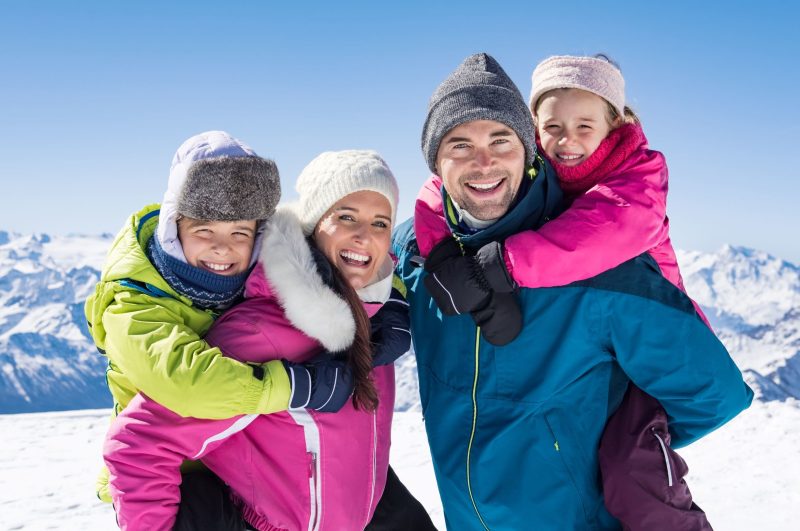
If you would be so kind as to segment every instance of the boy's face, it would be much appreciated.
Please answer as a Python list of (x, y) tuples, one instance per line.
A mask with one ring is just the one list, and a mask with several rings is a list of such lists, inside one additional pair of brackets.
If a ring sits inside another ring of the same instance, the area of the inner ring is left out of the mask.
[(187, 262), (191, 265), (220, 275), (231, 276), (245, 272), (249, 267), (253, 249), (256, 232), (256, 220), (236, 221), (206, 221), (183, 217), (178, 222), (178, 236)]
[(567, 166), (575, 166), (586, 160), (598, 147), (602, 141), (612, 130), (612, 125), (609, 121), (606, 101), (593, 93), (578, 89), (557, 89), (545, 94), (540, 100), (536, 113), (537, 131), (542, 147), (549, 158)]
[(386, 197), (379, 193), (371, 191), (359, 191), (346, 196), (333, 205), (320, 220), (314, 232), (314, 238), (317, 246), (340, 272), (353, 288), (359, 289), (373, 282), (383, 261), (388, 259), (391, 233), (391, 206)]

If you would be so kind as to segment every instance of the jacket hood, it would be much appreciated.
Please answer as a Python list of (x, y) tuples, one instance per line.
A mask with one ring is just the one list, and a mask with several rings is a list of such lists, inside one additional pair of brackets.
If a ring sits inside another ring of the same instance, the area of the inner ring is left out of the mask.
[(282, 307), (287, 318), (293, 326), (320, 342), (328, 351), (335, 352), (344, 350), (351, 345), (355, 334), (355, 322), (349, 306), (346, 301), (332, 290), (319, 275), (314, 258), (302, 230), (300, 220), (291, 207), (279, 207), (267, 225), (259, 258), (259, 265), (247, 281), (246, 288), (247, 297), (260, 296), (274, 296)]
[(115, 238), (107, 254), (101, 275), (101, 282), (112, 282), (122, 280), (132, 280), (152, 285), (177, 299), (182, 300), (190, 304), (189, 300), (178, 293), (166, 282), (149, 260), (145, 252), (145, 248), (149, 240), (153, 235), (159, 222), (159, 204), (153, 204), (146, 207), (130, 216)]

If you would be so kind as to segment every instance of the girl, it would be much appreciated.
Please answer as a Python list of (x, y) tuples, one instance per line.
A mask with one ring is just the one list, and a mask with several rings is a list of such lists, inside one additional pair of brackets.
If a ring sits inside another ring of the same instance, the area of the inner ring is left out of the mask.
[[(667, 168), (663, 155), (649, 149), (637, 115), (625, 104), (624, 81), (619, 69), (603, 55), (592, 57), (553, 56), (540, 63), (533, 72), (533, 85), (529, 104), (535, 120), (538, 147), (555, 170), (570, 207), (559, 217), (537, 233), (526, 233), (506, 241), (506, 257), (518, 273), (527, 268), (537, 268), (542, 276), (550, 274), (547, 263), (560, 268), (560, 273), (549, 276), (552, 284), (564, 284), (593, 275), (646, 251), (657, 261), (663, 275), (681, 290), (685, 291), (669, 236), (666, 212)], [(666, 414), (656, 401), (632, 385), (625, 400), (608, 422), (600, 446), (600, 459), (606, 505), (610, 513), (620, 520), (625, 529), (711, 529), (704, 513), (695, 505), (683, 477), (689, 470), (680, 456), (671, 450)], [(698, 316), (708, 325), (705, 315), (695, 303)], [(540, 237), (551, 240), (546, 248), (540, 245)], [(520, 245), (531, 245), (523, 254)]]
[[(246, 284), (244, 301), (223, 315), (205, 337), (207, 341), (241, 360), (258, 364), (283, 358), (293, 387), (289, 411), (267, 415), (248, 415), (218, 421), (179, 417), (142, 394), (133, 399), (110, 429), (105, 448), (105, 459), (111, 473), (111, 490), (121, 529), (171, 529), (175, 523), (180, 495), (179, 465), (185, 459), (199, 459), (228, 486), (235, 510), (255, 529), (362, 529), (370, 523), (386, 486), (394, 392), (394, 371), (391, 362), (409, 349), (409, 331), (393, 325), (406, 307), (391, 294), (394, 263), (388, 252), (399, 190), (386, 164), (374, 152), (347, 151), (321, 154), (304, 169), (298, 180), (299, 204), (277, 210), (267, 229), (257, 265)], [(339, 377), (313, 381), (319, 363), (352, 369), (352, 387)], [(413, 497), (404, 508), (415, 518), (402, 525), (431, 530), (430, 520)], [(349, 396), (353, 388), (353, 398), (336, 413), (318, 414), (307, 406), (319, 396), (318, 409), (327, 401)], [(373, 368), (369, 316), (381, 331), (381, 343), (374, 358), (390, 364)], [(224, 528), (243, 528), (244, 523), (227, 521)], [(178, 529), (192, 526), (178, 520)]]

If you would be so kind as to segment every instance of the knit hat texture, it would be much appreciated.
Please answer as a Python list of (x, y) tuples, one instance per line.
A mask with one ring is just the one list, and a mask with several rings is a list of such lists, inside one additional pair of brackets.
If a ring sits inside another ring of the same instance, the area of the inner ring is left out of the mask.
[(177, 234), (177, 220), (179, 215), (210, 221), (267, 220), (274, 212), (281, 195), (279, 174), (275, 163), (271, 160), (260, 157), (247, 145), (223, 131), (208, 131), (189, 138), (177, 150), (172, 161), (167, 189), (162, 202), (157, 233), (161, 246), (171, 256), (186, 261)]
[(480, 53), (468, 57), (439, 86), (430, 99), (427, 117), (423, 128), (421, 145), (424, 156), (430, 170), (436, 174), (436, 160), (441, 140), (450, 130), (464, 123), (477, 120), (490, 120), (500, 122), (513, 129), (525, 147), (527, 165), (532, 165), (536, 153), (534, 127), (531, 114), (519, 90), (495, 59), (486, 53)]
[(583, 56), (552, 56), (539, 63), (532, 73), (532, 88), (529, 104), (532, 111), (542, 95), (551, 90), (565, 88), (576, 88), (593, 93), (603, 98), (611, 104), (620, 116), (624, 116), (625, 100), (625, 82), (620, 70), (613, 64), (604, 58)]
[(311, 161), (302, 171), (297, 180), (296, 189), (299, 195), (299, 200), (296, 208), (305, 235), (310, 235), (323, 215), (338, 201), (349, 194), (365, 190), (379, 193), (386, 197), (391, 207), (391, 218), (394, 223), (399, 194), (397, 182), (387, 164), (375, 151), (363, 150), (346, 150), (335, 152), (324, 152)]

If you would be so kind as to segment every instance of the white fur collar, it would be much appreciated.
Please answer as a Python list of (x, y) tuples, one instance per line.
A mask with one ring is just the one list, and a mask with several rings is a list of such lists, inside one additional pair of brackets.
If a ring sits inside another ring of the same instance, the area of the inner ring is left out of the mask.
[(351, 345), (355, 334), (355, 322), (349, 306), (346, 301), (329, 288), (318, 274), (315, 262), (301, 229), (300, 219), (290, 206), (280, 206), (271, 219), (265, 232), (260, 258), (267, 279), (292, 325), (318, 341), (330, 352), (343, 351)]

